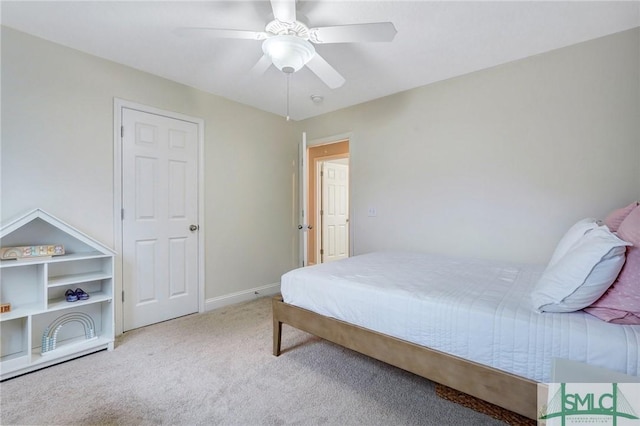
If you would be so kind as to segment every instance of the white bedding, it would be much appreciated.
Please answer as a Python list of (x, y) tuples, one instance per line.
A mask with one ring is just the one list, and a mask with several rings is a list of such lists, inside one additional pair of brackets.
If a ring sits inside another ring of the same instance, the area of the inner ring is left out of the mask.
[(541, 382), (550, 382), (552, 358), (563, 358), (583, 362), (636, 376), (640, 374), (640, 326), (609, 324), (581, 311), (572, 313), (536, 313), (531, 306), (530, 292), (545, 267), (538, 265), (509, 264), (420, 253), (394, 252), (375, 252), (338, 261), (294, 270), (282, 275), (281, 290), (284, 302), (325, 315)]

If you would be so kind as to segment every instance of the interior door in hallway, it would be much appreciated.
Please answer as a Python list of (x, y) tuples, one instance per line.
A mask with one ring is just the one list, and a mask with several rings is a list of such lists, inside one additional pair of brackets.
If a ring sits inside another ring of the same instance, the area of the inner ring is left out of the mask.
[(322, 165), (322, 207), (321, 211), (322, 229), (322, 241), (321, 254), (323, 263), (346, 258), (349, 254), (349, 221), (348, 214), (349, 210), (348, 203), (349, 198), (348, 191), (349, 165), (325, 160)]
[(122, 223), (123, 243), (123, 327), (125, 331), (198, 311), (198, 160), (198, 125), (191, 122), (127, 108), (122, 108), (122, 195), (123, 217)]

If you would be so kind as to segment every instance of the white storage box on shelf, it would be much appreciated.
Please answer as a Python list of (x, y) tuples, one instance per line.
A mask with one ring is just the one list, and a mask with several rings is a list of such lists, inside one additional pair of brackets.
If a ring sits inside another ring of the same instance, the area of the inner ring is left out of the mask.
[[(38, 257), (0, 261), (0, 303), (10, 303), (10, 312), (0, 313), (0, 376), (2, 380), (104, 349), (113, 350), (114, 340), (114, 252), (109, 248), (40, 209), (36, 209), (0, 228), (0, 248), (49, 245), (63, 245), (65, 254), (56, 256)], [(90, 295), (88, 299), (68, 302), (65, 297), (66, 290), (74, 291), (79, 288)]]

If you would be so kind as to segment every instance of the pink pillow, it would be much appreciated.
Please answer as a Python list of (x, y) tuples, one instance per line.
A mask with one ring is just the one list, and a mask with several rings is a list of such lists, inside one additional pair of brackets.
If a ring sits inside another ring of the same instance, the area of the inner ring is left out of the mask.
[(640, 247), (627, 247), (626, 262), (618, 278), (602, 297), (588, 307), (583, 310), (605, 321), (620, 324), (640, 324)]
[(618, 229), (618, 236), (626, 241), (631, 242), (635, 246), (627, 248), (626, 261), (617, 279), (602, 297), (583, 310), (605, 321), (621, 324), (635, 324), (640, 325), (640, 207), (636, 207), (622, 222)]
[(604, 222), (609, 228), (612, 232), (616, 232), (623, 221), (635, 208), (638, 204), (638, 202), (633, 202), (627, 206), (616, 210), (612, 212), (605, 218)]
[(619, 237), (628, 242), (632, 243), (635, 247), (640, 247), (640, 207), (637, 207), (632, 210), (622, 222), (618, 228), (617, 233)]

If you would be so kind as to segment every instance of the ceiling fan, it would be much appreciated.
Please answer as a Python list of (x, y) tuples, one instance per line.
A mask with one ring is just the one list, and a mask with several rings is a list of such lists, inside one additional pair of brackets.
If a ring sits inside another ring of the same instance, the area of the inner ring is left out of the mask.
[(251, 31), (236, 29), (229, 29), (202, 27), (181, 28), (176, 31), (182, 35), (203, 33), (210, 37), (244, 39), (262, 41), (263, 55), (250, 71), (255, 74), (261, 75), (273, 64), (281, 71), (288, 74), (294, 73), (306, 65), (313, 72), (329, 87), (333, 89), (341, 87), (345, 82), (344, 77), (316, 52), (313, 44), (345, 43), (360, 42), (387, 42), (393, 40), (397, 31), (392, 22), (385, 22), (319, 27), (310, 28), (296, 19), (296, 5), (295, 0), (270, 0), (275, 19), (267, 24), (264, 31)]

